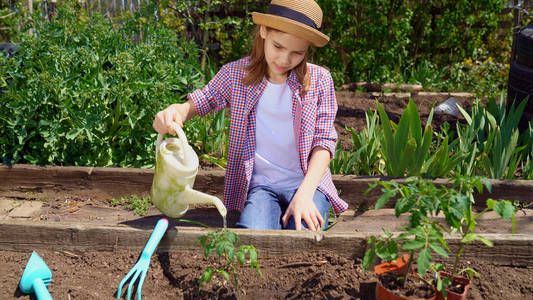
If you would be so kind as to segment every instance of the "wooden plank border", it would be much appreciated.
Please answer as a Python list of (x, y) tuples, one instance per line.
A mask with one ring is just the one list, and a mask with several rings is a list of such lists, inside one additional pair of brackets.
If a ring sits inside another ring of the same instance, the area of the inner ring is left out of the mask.
[[(38, 222), (27, 222), (16, 220), (0, 221), (0, 250), (17, 251), (27, 251), (44, 249), (58, 251), (112, 251), (120, 249), (128, 249), (141, 250), (145, 245), (153, 228), (135, 228), (127, 226), (106, 226), (90, 224), (85, 224)], [(261, 255), (266, 257), (297, 253), (303, 251), (313, 252), (328, 250), (333, 250), (340, 255), (353, 258), (363, 258), (366, 248), (367, 240), (371, 233), (358, 232), (350, 233), (339, 233), (300, 231), (258, 230), (232, 229), (239, 237), (240, 244), (252, 244), (259, 249)], [(488, 260), (499, 265), (505, 265), (529, 267), (533, 266), (533, 235), (487, 234), (483, 236), (494, 242), (494, 247), (487, 247), (480, 243), (471, 244), (461, 259), (466, 260), (474, 257)], [(201, 250), (195, 239), (213, 229), (170, 226), (159, 245), (159, 251)], [(457, 236), (447, 238), (451, 248), (456, 249), (460, 241)]]
[[(152, 182), (154, 169), (83, 167), (72, 167), (17, 165), (10, 167), (2, 165), (0, 169), (0, 196), (38, 199), (47, 195), (74, 191), (78, 193), (90, 195), (96, 198), (101, 197), (110, 198), (135, 194), (141, 196), (148, 195)], [(353, 208), (363, 206), (371, 208), (382, 192), (376, 190), (366, 195), (363, 194), (367, 189), (369, 184), (377, 180), (382, 181), (395, 181), (402, 182), (406, 179), (381, 176), (374, 176), (333, 175), (333, 180), (343, 199)], [(492, 186), (492, 194), (484, 193), (475, 197), (479, 205), (483, 205), (488, 198), (500, 199), (517, 200), (527, 203), (533, 203), (533, 180), (491, 180)], [(223, 184), (225, 175), (224, 171), (200, 171), (195, 179), (195, 189), (222, 197)], [(438, 184), (446, 184), (446, 179), (435, 179), (434, 182)]]

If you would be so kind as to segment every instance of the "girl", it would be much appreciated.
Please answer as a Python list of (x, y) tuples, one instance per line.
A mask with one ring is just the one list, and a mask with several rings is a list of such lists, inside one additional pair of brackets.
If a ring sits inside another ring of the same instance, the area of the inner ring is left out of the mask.
[(328, 43), (329, 37), (319, 31), (322, 23), (322, 10), (313, 0), (273, 0), (265, 13), (253, 13), (252, 17), (258, 28), (250, 56), (224, 65), (209, 83), (202, 89), (188, 94), (188, 102), (181, 104), (174, 104), (157, 113), (152, 127), (160, 134), (173, 133), (172, 123), (176, 122), (179, 126), (196, 115), (204, 116), (210, 112), (229, 107), (231, 112), (229, 139), (228, 161), (224, 187), (224, 203), (228, 209), (242, 211), (237, 227), (260, 229), (279, 229), (284, 228), (300, 230), (306, 228), (315, 231), (320, 230), (326, 224), (330, 205), (337, 214), (347, 209), (347, 204), (340, 199), (334, 186), (328, 166), (335, 149), (337, 134), (333, 125), (337, 109), (334, 86), (329, 72), (325, 69), (307, 62), (309, 46), (322, 47)]

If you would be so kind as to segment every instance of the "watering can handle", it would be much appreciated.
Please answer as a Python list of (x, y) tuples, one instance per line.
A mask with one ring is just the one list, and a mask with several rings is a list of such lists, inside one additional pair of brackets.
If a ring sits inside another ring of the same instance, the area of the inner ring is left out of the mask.
[[(177, 123), (173, 122), (171, 123), (173, 127), (173, 128), (177, 134), (177, 135), (179, 139), (180, 143), (182, 143), (181, 147), (182, 149), (186, 148), (184, 146), (188, 144), (188, 142), (185, 134), (183, 130)], [(163, 140), (163, 135), (162, 135), (158, 133), (156, 145), (156, 153), (160, 152), (159, 151), (159, 147)], [(157, 154), (156, 157), (157, 159)]]

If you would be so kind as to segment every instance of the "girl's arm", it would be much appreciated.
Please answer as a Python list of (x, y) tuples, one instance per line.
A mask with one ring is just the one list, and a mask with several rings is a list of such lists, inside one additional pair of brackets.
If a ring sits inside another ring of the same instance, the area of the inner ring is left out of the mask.
[(193, 104), (192, 100), (189, 100), (185, 103), (177, 104), (173, 104), (169, 106), (165, 109), (157, 113), (153, 123), (153, 127), (159, 134), (163, 135), (169, 133), (175, 135), (175, 133), (171, 123), (177, 123), (181, 127), (183, 127), (183, 124), (198, 114), (197, 110)]
[(153, 123), (154, 130), (163, 135), (167, 133), (175, 134), (171, 124), (174, 122), (181, 126), (190, 119), (197, 115), (205, 116), (211, 111), (219, 111), (227, 105), (231, 97), (231, 91), (232, 79), (232, 74), (236, 74), (234, 66), (227, 64), (222, 67), (203, 89), (198, 89), (187, 95), (188, 102), (180, 104), (172, 104), (165, 109), (157, 113)]
[(289, 205), (285, 214), (282, 218), (283, 225), (286, 227), (289, 219), (292, 215), (294, 218), (296, 230), (301, 230), (301, 221), (304, 220), (310, 230), (317, 231), (323, 226), (324, 220), (313, 201), (314, 194), (319, 184), (329, 165), (330, 159), (330, 152), (324, 148), (318, 146), (312, 149), (309, 164), (308, 171), (294, 196)]

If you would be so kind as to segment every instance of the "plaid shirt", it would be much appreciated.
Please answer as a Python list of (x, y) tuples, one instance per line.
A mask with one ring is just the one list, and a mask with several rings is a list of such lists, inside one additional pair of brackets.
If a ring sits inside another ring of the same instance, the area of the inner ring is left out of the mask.
[[(244, 67), (250, 62), (251, 58), (247, 57), (224, 65), (211, 81), (202, 89), (196, 90), (188, 95), (188, 99), (192, 100), (200, 116), (204, 116), (213, 111), (219, 111), (228, 106), (231, 112), (229, 135), (228, 161), (224, 187), (224, 203), (229, 210), (243, 210), (254, 165), (256, 122), (256, 105), (262, 94), (267, 84), (266, 78), (261, 83), (250, 86), (244, 86), (242, 80), (245, 75)], [(337, 137), (333, 122), (336, 116), (337, 108), (334, 86), (330, 73), (324, 68), (308, 63), (308, 70), (311, 81), (311, 87), (303, 99), (299, 96), (301, 85), (294, 72), (290, 72), (287, 82), (293, 94), (293, 103), (292, 107), (293, 125), (302, 171), (306, 175), (311, 151), (315, 147), (319, 146), (328, 150), (333, 158)], [(330, 171), (328, 168), (317, 189), (326, 195), (336, 213), (341, 213), (347, 209), (347, 203), (340, 199), (332, 180)]]

